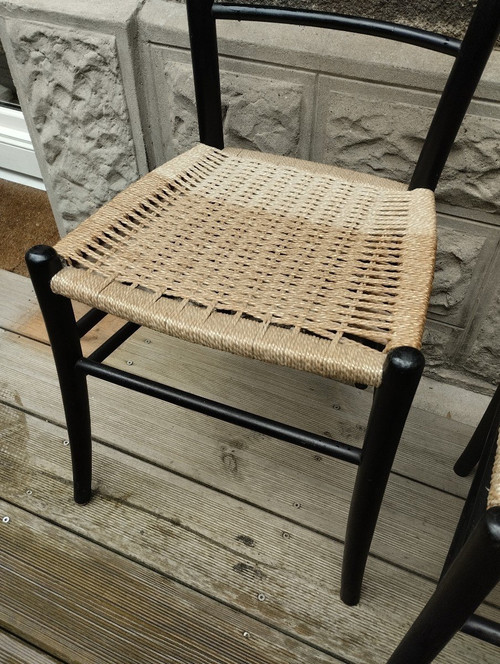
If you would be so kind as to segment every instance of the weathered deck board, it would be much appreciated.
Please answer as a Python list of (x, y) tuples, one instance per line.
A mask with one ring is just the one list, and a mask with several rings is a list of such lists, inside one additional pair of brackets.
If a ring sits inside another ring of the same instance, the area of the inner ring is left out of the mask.
[(56, 659), (44, 653), (10, 634), (0, 630), (0, 664), (64, 664), (61, 659)]
[[(372, 399), (371, 393), (313, 375), (242, 358), (217, 351), (202, 348), (141, 329), (109, 359), (109, 364), (127, 369), (127, 360), (132, 360), (134, 372), (162, 381), (169, 380), (179, 388), (205, 394), (235, 406), (244, 407), (265, 416), (279, 419), (288, 423), (356, 445), (361, 445)], [(453, 474), (449, 461), (459, 455), (470, 436), (473, 428), (415, 408), (410, 415), (395, 464), (395, 472), (463, 496), (469, 482)], [(238, 436), (243, 431), (232, 426)]]
[(0, 606), (0, 625), (14, 626), (19, 635), (63, 660), (88, 664), (159, 664), (163, 662), (183, 664), (232, 664), (333, 663), (338, 660), (311, 648), (217, 602), (183, 586), (146, 567), (55, 526), (27, 512), (0, 501), (0, 514), (10, 514), (11, 522), (1, 525), (0, 558), (3, 597)]
[[(3, 439), (4, 462), (0, 469), (0, 485), (5, 499), (75, 533), (124, 555), (269, 624), (314, 646), (362, 664), (384, 661), (432, 588), (432, 584), (410, 573), (377, 560), (370, 560), (362, 602), (354, 609), (344, 606), (337, 598), (342, 545), (256, 508), (101, 445), (96, 445), (98, 496), (86, 507), (75, 506), (67, 492), (70, 476), (67, 449), (61, 445), (61, 429), (3, 405), (2, 420), (8, 422)], [(454, 664), (474, 663), (479, 652), (488, 660), (494, 650), (488, 646), (474, 647), (469, 637), (460, 637), (448, 647), (445, 661)], [(489, 608), (488, 616), (500, 620), (500, 611)], [(400, 607), (395, 615), (393, 606)]]
[[(92, 410), (95, 436), (123, 450), (332, 536), (343, 540), (355, 471), (353, 466), (315, 455), (308, 451), (165, 404), (95, 380), (91, 380)], [(429, 486), (395, 475), (390, 482), (372, 550), (383, 557), (426, 574), (437, 577), (449, 543), (448, 524), (456, 522), (460, 509), (460, 501), (445, 493), (437, 493)], [(25, 338), (0, 331), (0, 362), (5, 368), (2, 400), (13, 405), (20, 404), (29, 411), (63, 425), (62, 409), (49, 348)], [(442, 443), (433, 450), (434, 455), (447, 460), (447, 474), (451, 475), (451, 457)], [(446, 421), (439, 423), (443, 431)], [(437, 463), (433, 456), (428, 463)], [(456, 428), (450, 423), (451, 433)]]
[[(2, 270), (0, 270), (0, 301), (2, 305), (0, 309), (0, 328), (21, 334), (44, 343), (48, 343), (48, 338), (31, 282), (28, 278)], [(82, 347), (85, 353), (89, 352), (122, 325), (123, 321), (114, 317), (108, 316), (98, 323), (82, 340)], [(73, 303), (75, 314), (78, 318), (88, 311), (89, 307), (78, 303)]]

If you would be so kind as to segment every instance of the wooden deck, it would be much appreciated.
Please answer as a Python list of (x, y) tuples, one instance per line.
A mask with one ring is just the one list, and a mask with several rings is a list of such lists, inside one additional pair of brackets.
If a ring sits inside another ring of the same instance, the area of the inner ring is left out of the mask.
[[(5, 272), (0, 273), (0, 516), (0, 663), (70, 663), (283, 664), (330, 663), (383, 664), (429, 595), (443, 561), (469, 482), (453, 475), (452, 464), (473, 429), (459, 412), (456, 419), (425, 405), (413, 408), (396, 462), (367, 569), (361, 605), (347, 609), (338, 599), (342, 541), (355, 468), (343, 463), (90, 379), (95, 445), (95, 496), (88, 506), (77, 506), (71, 500), (70, 463), (54, 369), (29, 281)], [(199, 348), (141, 329), (110, 359), (111, 363), (160, 380), (166, 376), (177, 386), (354, 443), (360, 443), (371, 394), (319, 378)], [(459, 634), (436, 661), (445, 664), (493, 664), (499, 662), (499, 651), (470, 637)], [(483, 614), (500, 621), (500, 592), (500, 588), (481, 609)], [(85, 346), (94, 347), (104, 335), (102, 325), (90, 334)], [(439, 405), (441, 387), (437, 384), (426, 388)]]

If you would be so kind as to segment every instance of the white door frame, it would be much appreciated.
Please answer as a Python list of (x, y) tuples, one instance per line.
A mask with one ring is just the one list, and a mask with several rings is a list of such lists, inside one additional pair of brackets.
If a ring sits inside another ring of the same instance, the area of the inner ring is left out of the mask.
[(0, 105), (0, 178), (40, 189), (45, 189), (42, 177), (31, 141), (23, 114), (20, 109)]

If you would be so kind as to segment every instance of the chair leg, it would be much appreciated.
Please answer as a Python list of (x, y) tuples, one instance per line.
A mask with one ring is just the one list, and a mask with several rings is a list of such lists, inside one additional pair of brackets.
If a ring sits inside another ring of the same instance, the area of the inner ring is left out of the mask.
[(454, 466), (454, 470), (457, 475), (464, 477), (470, 474), (478, 462), (482, 452), (488, 434), (491, 427), (496, 428), (500, 423), (500, 384), (496, 390), (494, 395), (471, 439)]
[(48, 333), (59, 380), (66, 421), (72, 461), (74, 489), (74, 498), (77, 503), (87, 503), (91, 497), (91, 436), (89, 403), (86, 376), (76, 369), (76, 363), (82, 356), (81, 346), (71, 301), (64, 297), (53, 293), (50, 287), (51, 278), (63, 267), (53, 247), (38, 245), (29, 250), (26, 255), (26, 262)]
[(419, 350), (409, 347), (399, 347), (390, 352), (387, 357), (381, 386), (376, 390), (367, 428), (349, 514), (344, 552), (341, 586), (341, 600), (349, 606), (359, 603), (362, 580), (371, 543), (389, 475), (401, 436), (424, 366), (424, 358)]
[(451, 564), (462, 548), (476, 525), (480, 522), (486, 512), (490, 485), (497, 451), (498, 427), (491, 429), (485, 439), (481, 456), (458, 522), (440, 577), (443, 578)]
[(387, 664), (429, 664), (460, 629), (498, 582), (500, 578), (500, 508), (494, 508), (487, 511), (439, 583), (434, 593), (389, 660)]

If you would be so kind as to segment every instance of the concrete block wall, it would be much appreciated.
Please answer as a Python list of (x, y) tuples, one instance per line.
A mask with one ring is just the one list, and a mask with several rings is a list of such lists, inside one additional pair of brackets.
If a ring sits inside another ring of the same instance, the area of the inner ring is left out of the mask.
[[(126, 0), (117, 7), (111, 0), (103, 0), (96, 8), (81, 0), (0, 0), (0, 33), (29, 124), (61, 232), (67, 232), (101, 204), (141, 174), (191, 146), (198, 139), (184, 5), (166, 0)], [(225, 132), (228, 144), (320, 161), (407, 181), (452, 60), (448, 57), (373, 38), (303, 28), (226, 22), (219, 26)], [(439, 211), (439, 243), (437, 267), (425, 340), (428, 374), (487, 392), (500, 373), (500, 52), (494, 53), (437, 192)]]
[(88, 3), (83, 0), (22, 0), (0, 3), (0, 38), (3, 44), (60, 232), (67, 233), (93, 211), (148, 170), (134, 81), (133, 27), (139, 5), (135, 0), (123, 0), (119, 4), (111, 2)]

